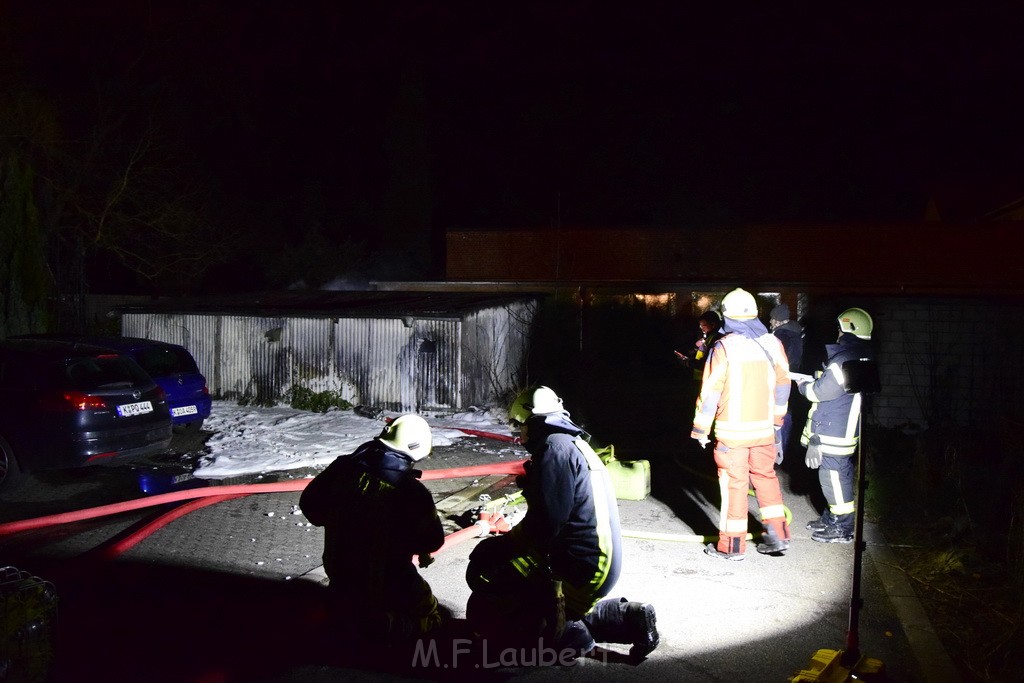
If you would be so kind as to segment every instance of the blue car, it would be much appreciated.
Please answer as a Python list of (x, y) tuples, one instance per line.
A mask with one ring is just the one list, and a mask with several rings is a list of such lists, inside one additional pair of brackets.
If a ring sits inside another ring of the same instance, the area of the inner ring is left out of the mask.
[(134, 359), (166, 394), (174, 429), (179, 432), (194, 432), (200, 430), (205, 419), (209, 417), (212, 403), (206, 379), (199, 370), (193, 357), (187, 349), (179, 345), (141, 338), (85, 335), (27, 335), (19, 338), (53, 339), (77, 342), (110, 349), (129, 356)]

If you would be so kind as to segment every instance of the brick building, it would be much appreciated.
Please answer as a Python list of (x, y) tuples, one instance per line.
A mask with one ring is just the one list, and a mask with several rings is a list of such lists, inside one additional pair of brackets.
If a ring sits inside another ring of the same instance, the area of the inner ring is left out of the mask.
[(851, 304), (863, 307), (873, 315), (884, 391), (875, 398), (871, 419), (884, 426), (920, 428), (939, 423), (984, 424), (1004, 417), (1024, 414), (1024, 260), (1018, 256), (1022, 225), (1014, 222), (953, 224), (926, 222), (916, 224), (757, 226), (701, 231), (643, 228), (450, 231), (447, 236), (446, 278), (454, 286), (574, 293), (582, 308), (604, 292), (668, 295), (674, 302), (685, 302), (683, 314), (692, 314), (737, 285), (759, 293), (763, 299), (787, 302), (809, 329), (823, 329), (822, 336), (834, 334), (834, 314)]

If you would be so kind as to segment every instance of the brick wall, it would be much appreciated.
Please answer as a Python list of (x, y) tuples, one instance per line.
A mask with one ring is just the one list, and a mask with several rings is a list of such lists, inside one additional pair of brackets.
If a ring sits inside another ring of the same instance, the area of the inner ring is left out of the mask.
[(923, 426), (951, 421), (959, 425), (990, 426), (994, 421), (1024, 414), (1024, 302), (963, 299), (888, 298), (858, 303), (872, 314), (875, 322), (875, 340), (883, 389), (874, 399), (869, 420), (890, 427)]

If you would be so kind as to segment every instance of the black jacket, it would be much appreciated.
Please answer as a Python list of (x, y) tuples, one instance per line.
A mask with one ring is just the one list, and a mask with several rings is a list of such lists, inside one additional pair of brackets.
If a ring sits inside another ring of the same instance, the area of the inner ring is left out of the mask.
[(803, 331), (798, 322), (791, 320), (783, 324), (773, 330), (773, 334), (780, 340), (786, 353), (790, 370), (794, 372), (800, 372), (802, 360), (803, 340)]
[(332, 583), (346, 579), (356, 579), (377, 572), (416, 573), (413, 556), (434, 552), (444, 543), (444, 532), (431, 494), (418, 479), (419, 473), (413, 469), (411, 459), (375, 439), (358, 447), (352, 454), (339, 457), (307, 485), (300, 497), (300, 509), (312, 524), (325, 527), (324, 568)]

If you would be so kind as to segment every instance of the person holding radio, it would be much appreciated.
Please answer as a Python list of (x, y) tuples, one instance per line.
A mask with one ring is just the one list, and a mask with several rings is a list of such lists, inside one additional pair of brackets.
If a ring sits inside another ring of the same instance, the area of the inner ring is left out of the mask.
[(711, 348), (722, 335), (722, 321), (718, 314), (711, 309), (702, 314), (698, 320), (700, 335), (688, 353), (675, 352), (676, 356), (692, 371), (693, 379), (698, 382), (702, 381), (704, 365)]

